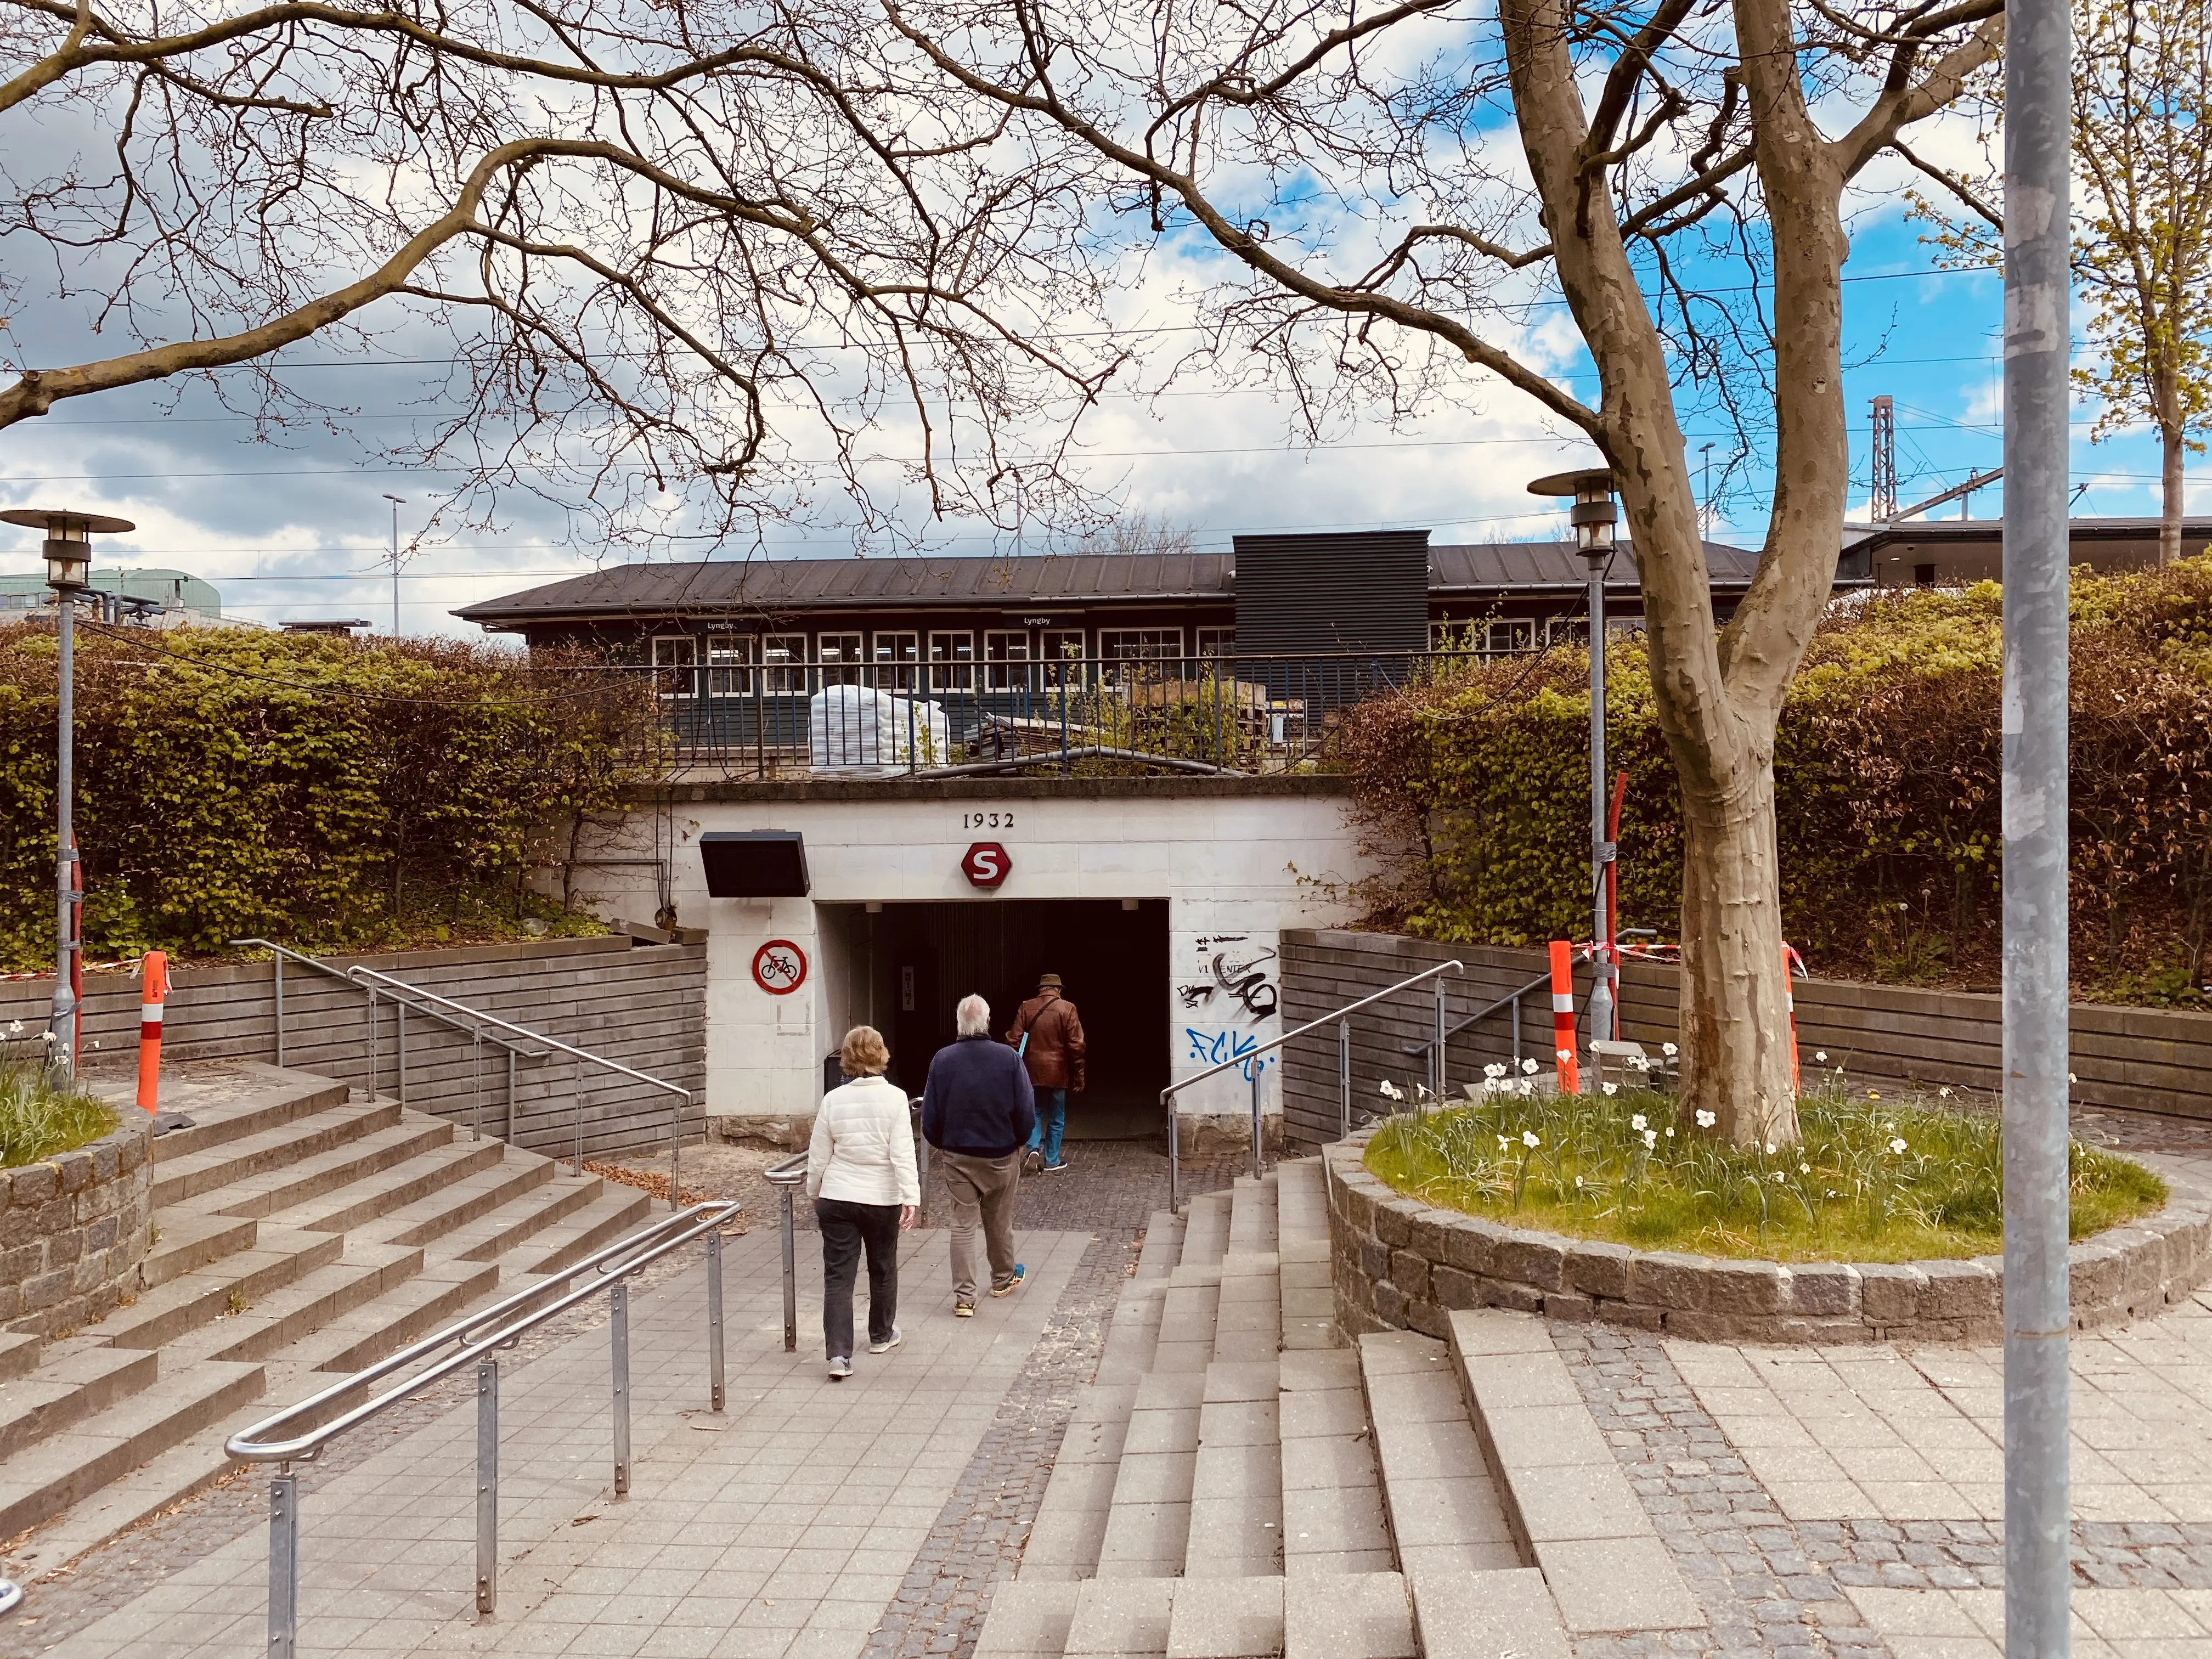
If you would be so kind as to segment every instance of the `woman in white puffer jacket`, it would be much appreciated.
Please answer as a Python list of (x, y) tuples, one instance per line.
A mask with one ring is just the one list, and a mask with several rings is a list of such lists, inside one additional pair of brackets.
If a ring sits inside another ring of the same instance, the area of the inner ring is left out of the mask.
[(848, 1031), (838, 1057), (848, 1082), (825, 1094), (815, 1119), (805, 1188), (814, 1202), (822, 1239), (824, 1279), (823, 1326), (830, 1377), (840, 1381), (851, 1375), (854, 1348), (854, 1293), (860, 1258), (865, 1248), (869, 1272), (869, 1352), (882, 1354), (901, 1342), (896, 1315), (898, 1233), (911, 1228), (921, 1194), (908, 1097), (883, 1077), (890, 1059), (884, 1040), (874, 1028), (862, 1025)]

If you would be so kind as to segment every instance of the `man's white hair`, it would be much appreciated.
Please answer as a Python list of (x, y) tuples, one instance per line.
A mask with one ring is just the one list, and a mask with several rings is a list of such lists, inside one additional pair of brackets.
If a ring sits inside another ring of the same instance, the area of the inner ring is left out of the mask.
[(957, 1006), (956, 1019), (957, 1035), (963, 1038), (988, 1035), (991, 1018), (989, 1005), (980, 994), (970, 994), (962, 1000)]

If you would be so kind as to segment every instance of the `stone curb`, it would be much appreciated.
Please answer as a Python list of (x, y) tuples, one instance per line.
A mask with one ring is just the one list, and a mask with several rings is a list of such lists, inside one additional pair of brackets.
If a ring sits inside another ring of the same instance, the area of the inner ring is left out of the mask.
[(118, 1127), (102, 1139), (40, 1162), (0, 1170), (0, 1328), (51, 1339), (77, 1330), (117, 1307), (135, 1286), (137, 1272), (151, 1243), (152, 1118), (127, 1104), (118, 1109)]
[[(1446, 1340), (1449, 1311), (1491, 1307), (1656, 1331), (1690, 1340), (1787, 1345), (1996, 1340), (2002, 1336), (2002, 1260), (1997, 1256), (1891, 1264), (1719, 1260), (1567, 1238), (1435, 1206), (1397, 1192), (1363, 1166), (1372, 1127), (1324, 1148), (1337, 1321), (1346, 1335), (1399, 1328)], [(2169, 1181), (2173, 1194), (2166, 1210), (2069, 1247), (2073, 1328), (2085, 1331), (2148, 1316), (2187, 1297), (2212, 1271), (2212, 1199)]]

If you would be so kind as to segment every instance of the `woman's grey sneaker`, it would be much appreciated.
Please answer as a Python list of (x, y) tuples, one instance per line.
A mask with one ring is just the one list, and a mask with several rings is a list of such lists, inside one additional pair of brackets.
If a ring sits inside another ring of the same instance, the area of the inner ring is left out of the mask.
[(852, 1364), (849, 1358), (842, 1357), (832, 1357), (828, 1363), (828, 1374), (831, 1380), (843, 1381), (853, 1374)]
[(902, 1334), (899, 1327), (895, 1324), (888, 1338), (879, 1340), (872, 1339), (869, 1345), (869, 1352), (872, 1354), (881, 1354), (899, 1345), (902, 1339)]
[(975, 1310), (974, 1304), (968, 1302), (957, 1302), (954, 1310), (954, 1316), (957, 1318), (973, 1318)]
[(1020, 1286), (1025, 1276), (1025, 1266), (1017, 1262), (1008, 1280), (1002, 1285), (994, 1285), (989, 1293), (994, 1297), (1002, 1297), (1010, 1294)]

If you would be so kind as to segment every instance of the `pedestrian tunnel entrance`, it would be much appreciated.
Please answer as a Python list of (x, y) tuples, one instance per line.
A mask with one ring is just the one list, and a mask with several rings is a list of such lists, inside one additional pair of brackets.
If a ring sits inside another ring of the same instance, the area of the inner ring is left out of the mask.
[(933, 1054), (956, 1039), (954, 1006), (967, 994), (980, 994), (991, 1004), (993, 1036), (1002, 1036), (1043, 974), (1058, 973), (1080, 1017), (1087, 1041), (1087, 1088), (1068, 1097), (1068, 1139), (1134, 1139), (1162, 1133), (1159, 1096), (1170, 1079), (1169, 901), (1162, 900), (997, 900), (817, 905), (833, 998), (825, 1052), (832, 1051), (849, 1024), (866, 1023), (882, 1030), (891, 1049), (891, 1080), (919, 1097)]

